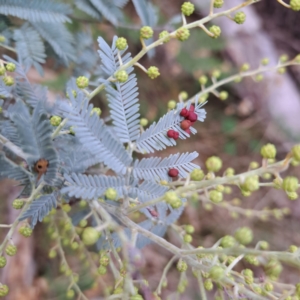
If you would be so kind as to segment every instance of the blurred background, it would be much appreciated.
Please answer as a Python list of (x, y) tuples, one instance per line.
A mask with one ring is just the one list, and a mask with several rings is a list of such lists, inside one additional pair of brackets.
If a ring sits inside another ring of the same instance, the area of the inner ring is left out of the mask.
[[(146, 67), (154, 65), (159, 68), (161, 75), (158, 79), (152, 80), (137, 67), (137, 73), (142, 116), (148, 119), (150, 123), (159, 119), (167, 110), (168, 100), (178, 100), (179, 92), (186, 91), (190, 98), (200, 91), (199, 76), (204, 75), (210, 76), (213, 71), (218, 70), (222, 73), (219, 80), (237, 72), (243, 63), (249, 63), (252, 69), (258, 68), (262, 59), (268, 58), (272, 66), (277, 64), (280, 56), (285, 54), (292, 58), (300, 53), (300, 28), (297, 24), (300, 13), (288, 10), (274, 0), (264, 0), (243, 10), (247, 16), (246, 22), (241, 26), (224, 17), (217, 19), (213, 24), (219, 25), (223, 31), (220, 39), (212, 39), (199, 29), (192, 29), (190, 38), (184, 42), (173, 40), (155, 49), (153, 57), (145, 56), (139, 62)], [(199, 122), (196, 126), (198, 133), (187, 140), (180, 140), (177, 147), (158, 153), (163, 156), (173, 153), (196, 150), (200, 153), (196, 162), (205, 170), (205, 159), (214, 155), (221, 157), (223, 161), (223, 171), (228, 167), (234, 168), (237, 173), (246, 171), (252, 161), (261, 162), (259, 151), (262, 145), (269, 142), (277, 146), (277, 160), (283, 159), (293, 144), (300, 141), (300, 66), (288, 67), (286, 74), (279, 74), (275, 71), (265, 73), (262, 81), (257, 82), (252, 78), (245, 78), (239, 83), (233, 83), (220, 88), (229, 92), (229, 98), (223, 102), (210, 93), (206, 106), (207, 117), (204, 123)], [(180, 220), (179, 224), (190, 224), (194, 226), (193, 245), (207, 247), (211, 246), (224, 235), (231, 234), (240, 226), (249, 226), (255, 231), (255, 241), (264, 240), (269, 242), (271, 250), (286, 250), (290, 244), (300, 245), (300, 207), (297, 201), (290, 201), (284, 192), (266, 187), (248, 197), (243, 197), (238, 188), (233, 187), (231, 194), (226, 195), (226, 202), (248, 209), (260, 210), (265, 208), (274, 209), (274, 215), (265, 220), (231, 213), (230, 209), (220, 206), (208, 206), (194, 201), (186, 208)], [(19, 249), (18, 255), (9, 260), (8, 266), (1, 273), (1, 281), (14, 287), (6, 299), (17, 300), (65, 299), (66, 282), (64, 276), (59, 274), (59, 261), (48, 259), (48, 253), (51, 243), (45, 235), (48, 227), (44, 224), (38, 224), (32, 237), (26, 239), (17, 234), (13, 238)], [(94, 46), (88, 50), (96, 54), (97, 48), (96, 38), (101, 35), (109, 44), (114, 35), (123, 36), (127, 39), (131, 53), (135, 56), (141, 48), (139, 37), (140, 20), (131, 2), (124, 7), (125, 23), (116, 28), (107, 21), (99, 22), (79, 12), (75, 13), (68, 29), (74, 33), (80, 30), (90, 32), (94, 40)], [(72, 65), (68, 68), (60, 67), (50, 58), (46, 61), (44, 78), (33, 69), (28, 72), (32, 82), (41, 83), (48, 86), (50, 99), (55, 99), (56, 93), (64, 93), (65, 85), (71, 74), (84, 75), (85, 70)], [(157, 287), (163, 268), (172, 256), (154, 244), (143, 248), (146, 262), (142, 272), (153, 290)], [(175, 0), (153, 1), (159, 12), (158, 25), (154, 27), (155, 37), (163, 30), (173, 30), (178, 27), (178, 15), (183, 1)], [(1, 223), (11, 223), (16, 217), (16, 213), (10, 205), (18, 193), (14, 181), (0, 181), (0, 215)], [(85, 290), (89, 299), (100, 299), (101, 287), (93, 286), (88, 267), (84, 268), (84, 261), (80, 261), (71, 251), (69, 258), (71, 263), (80, 274), (80, 286)], [(177, 288), (179, 275), (175, 263), (168, 276), (168, 285), (163, 291), (162, 299), (175, 299), (173, 293)], [(189, 289), (177, 299), (200, 299), (196, 279), (188, 271)], [(189, 23), (207, 15), (209, 0), (192, 0), (197, 8), (195, 13), (187, 19)], [(299, 271), (287, 266), (279, 279), (285, 283), (295, 283), (299, 281)], [(93, 103), (102, 109), (104, 118), (108, 113), (104, 92), (93, 99)], [(242, 2), (238, 0), (225, 0), (224, 8), (230, 8)], [(293, 167), (285, 173), (300, 177), (300, 167)], [(291, 212), (287, 215), (279, 214), (277, 208), (289, 208)], [(255, 276), (265, 276), (263, 269), (255, 266)], [(166, 238), (175, 244), (179, 241), (169, 232)], [(241, 270), (249, 265), (242, 262), (238, 266)], [(1, 228), (0, 234), (2, 238), (6, 230)], [(1, 49), (1, 54), (12, 54)], [(112, 279), (107, 275), (108, 282)]]

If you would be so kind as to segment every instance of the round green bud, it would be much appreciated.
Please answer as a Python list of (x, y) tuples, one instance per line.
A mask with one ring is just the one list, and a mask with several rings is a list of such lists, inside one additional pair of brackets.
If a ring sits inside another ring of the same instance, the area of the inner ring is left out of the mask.
[(187, 100), (188, 98), (188, 93), (185, 91), (181, 91), (179, 94), (179, 98), (183, 100)]
[(273, 283), (268, 282), (264, 285), (264, 289), (268, 292), (272, 291), (274, 288), (272, 284)]
[(190, 225), (186, 225), (185, 224), (184, 229), (186, 232), (186, 233), (191, 234), (195, 232), (195, 230), (194, 226)]
[(76, 83), (78, 88), (83, 89), (87, 87), (88, 87), (89, 83), (89, 79), (87, 77), (83, 76), (79, 76), (76, 80)]
[(6, 37), (2, 35), (0, 35), (0, 43), (4, 43), (6, 41)]
[(75, 295), (75, 291), (72, 289), (71, 289), (67, 291), (66, 296), (67, 299), (73, 299)]
[(254, 161), (250, 163), (249, 168), (252, 169), (257, 169), (259, 166), (260, 165), (256, 162)]
[(181, 7), (181, 11), (185, 16), (189, 16), (193, 13), (195, 9), (194, 4), (193, 4), (190, 2), (184, 2)]
[(79, 246), (78, 242), (72, 242), (71, 244), (71, 248), (72, 250), (76, 250), (80, 247)]
[(192, 181), (201, 181), (204, 177), (205, 176), (204, 172), (200, 169), (195, 169), (190, 173), (190, 177)]
[(259, 180), (258, 176), (251, 176), (246, 178), (243, 184), (241, 184), (241, 187), (244, 191), (249, 192), (253, 192), (259, 189)]
[(2, 284), (0, 287), (0, 297), (3, 297), (7, 295), (9, 291), (9, 289), (7, 285)]
[(296, 63), (300, 63), (300, 54), (298, 54), (294, 59)]
[(242, 77), (240, 76), (238, 76), (238, 77), (234, 79), (235, 84), (236, 83), (240, 83), (242, 81)]
[(295, 192), (287, 192), (287, 195), (290, 200), (297, 200), (298, 198), (298, 194)]
[(253, 234), (252, 230), (248, 227), (242, 227), (238, 229), (237, 229), (235, 233), (235, 237), (237, 241), (243, 245), (246, 245), (252, 242), (253, 238)]
[(170, 109), (174, 109), (176, 107), (177, 103), (175, 100), (169, 100), (168, 103), (168, 108)]
[(0, 268), (4, 268), (6, 265), (7, 261), (5, 257), (4, 256), (0, 256)]
[(99, 117), (102, 112), (100, 108), (96, 107), (94, 107), (91, 112), (91, 115), (95, 114), (94, 113), (98, 115)]
[(228, 92), (226, 91), (221, 91), (219, 95), (220, 100), (224, 101), (225, 100), (228, 98)]
[(217, 191), (220, 192), (224, 192), (225, 188), (223, 185), (217, 185), (216, 188)]
[(183, 41), (188, 39), (190, 35), (190, 33), (188, 29), (186, 28), (180, 27), (182, 28), (179, 28), (176, 32), (176, 37), (179, 41)]
[(272, 159), (274, 159), (276, 155), (276, 147), (272, 144), (269, 143), (267, 144), (262, 147), (260, 152), (263, 158)]
[(30, 228), (26, 226), (23, 226), (19, 228), (19, 233), (25, 237), (30, 237), (32, 234), (33, 230)]
[(246, 18), (246, 14), (243, 12), (237, 12), (234, 16), (234, 21), (238, 24), (243, 24), (245, 22)]
[(50, 119), (50, 124), (53, 126), (59, 126), (62, 120), (62, 118), (58, 116), (52, 116)]
[(292, 154), (294, 159), (295, 160), (299, 162), (300, 162), (300, 144), (293, 146), (293, 147), (291, 151)]
[(159, 39), (163, 39), (162, 38), (164, 39), (163, 43), (166, 43), (170, 41), (169, 32), (167, 31), (162, 31), (159, 35)]
[(4, 84), (7, 86), (12, 86), (15, 82), (14, 83), (14, 78), (10, 76), (4, 76), (3, 79)]
[(140, 125), (144, 127), (148, 125), (148, 119), (144, 118), (141, 118), (140, 121)]
[(205, 85), (208, 81), (208, 80), (207, 76), (203, 75), (201, 76), (200, 76), (198, 80), (201, 85)]
[(261, 60), (261, 64), (265, 66), (269, 64), (269, 59), (268, 58), (264, 58)]
[(261, 295), (263, 292), (262, 288), (258, 286), (255, 286), (254, 288), (253, 286), (253, 290), (256, 294)]
[(214, 25), (210, 27), (209, 30), (213, 35), (212, 38), (218, 38), (221, 34), (221, 28), (218, 26)]
[(102, 275), (106, 274), (107, 270), (107, 268), (105, 266), (101, 265), (100, 265), (98, 269), (98, 273), (101, 275)]
[(115, 75), (115, 77), (117, 80), (118, 81), (122, 83), (126, 82), (128, 79), (128, 75), (126, 71), (124, 70), (120, 70), (122, 71), (118, 71)]
[(14, 245), (8, 245), (5, 250), (6, 254), (10, 256), (14, 256), (17, 252), (17, 247)]
[(212, 202), (216, 203), (220, 203), (223, 199), (223, 195), (222, 193), (217, 191), (218, 190), (213, 190), (209, 192), (209, 198)]
[(262, 250), (266, 250), (269, 249), (269, 243), (266, 241), (261, 241), (260, 240), (259, 245)]
[(10, 72), (14, 72), (16, 68), (16, 65), (13, 63), (7, 63), (6, 66), (6, 70)]
[(94, 228), (92, 227), (88, 227), (84, 229), (82, 233), (82, 240), (84, 244), (88, 246), (93, 245), (97, 242), (100, 236), (99, 232)]
[(173, 191), (169, 191), (167, 192), (166, 192), (164, 197), (166, 202), (169, 203), (177, 200), (178, 198), (177, 193)]
[(184, 293), (184, 292), (186, 288), (183, 284), (179, 284), (177, 287), (177, 292), (181, 294)]
[(180, 259), (177, 264), (177, 266), (176, 266), (178, 271), (181, 272), (185, 272), (187, 270), (188, 266), (186, 262), (184, 260)]
[(117, 200), (118, 195), (117, 191), (113, 188), (108, 188), (105, 193), (106, 198), (110, 200)]
[(128, 46), (127, 41), (125, 38), (121, 37), (120, 37), (116, 40), (116, 44), (115, 44), (117, 49), (120, 50), (125, 50), (127, 46)]
[(222, 161), (219, 157), (213, 156), (211, 157), (206, 160), (206, 166), (208, 170), (208, 171), (213, 172), (218, 172), (222, 167)]
[(193, 239), (191, 235), (189, 234), (185, 234), (183, 237), (184, 242), (187, 243), (191, 243)]
[(298, 251), (298, 247), (294, 245), (290, 245), (288, 250), (290, 253), (294, 253)]
[(78, 226), (83, 228), (86, 227), (88, 223), (86, 219), (84, 219), (80, 221), (78, 225), (80, 225)]
[(253, 271), (250, 269), (244, 269), (242, 272), (243, 276), (246, 277), (253, 277)]
[(264, 77), (262, 74), (259, 74), (255, 76), (255, 80), (258, 82), (262, 81)]
[(278, 68), (277, 73), (282, 74), (286, 73), (286, 68), (284, 67), (280, 67), (282, 68)]
[(213, 283), (211, 279), (206, 279), (204, 282), (204, 287), (207, 291), (211, 291), (213, 288)]
[(221, 75), (221, 74), (220, 70), (213, 70), (212, 73), (212, 77), (216, 78), (216, 79), (220, 77)]
[(110, 260), (109, 256), (105, 255), (101, 256), (99, 261), (100, 265), (105, 266), (105, 267), (108, 266)]
[(279, 59), (280, 62), (283, 63), (287, 62), (289, 58), (287, 54), (284, 54), (280, 56)]
[(158, 78), (156, 77), (160, 76), (160, 73), (158, 68), (154, 66), (152, 66), (148, 68), (147, 73), (150, 78), (153, 79)]
[(15, 199), (12, 204), (13, 208), (16, 209), (22, 209), (22, 208), (24, 205), (24, 201), (19, 199)]
[(223, 278), (225, 274), (225, 273), (223, 268), (219, 266), (214, 266), (210, 269), (209, 273), (209, 277), (213, 280), (217, 281)]
[(87, 206), (87, 201), (83, 200), (82, 199), (79, 203), (79, 207), (84, 208)]
[(284, 178), (282, 185), (282, 188), (287, 192), (296, 192), (298, 188), (299, 183), (298, 178), (297, 178), (293, 176), (286, 176), (288, 177)]
[(120, 286), (118, 287), (114, 290), (113, 294), (117, 294), (115, 295), (119, 294), (122, 294), (123, 292), (123, 288)]
[(6, 72), (6, 68), (4, 66), (0, 66), (0, 75), (3, 76)]
[(169, 204), (170, 204), (172, 208), (176, 209), (182, 206), (183, 204), (180, 198), (179, 198), (175, 201), (169, 202)]
[(266, 275), (271, 277), (274, 278), (278, 278), (280, 274), (281, 273), (283, 268), (281, 264), (278, 260), (272, 259), (271, 259), (264, 267)]
[(153, 35), (153, 29), (151, 27), (147, 26), (143, 26), (140, 30), (140, 37), (144, 39), (148, 39), (152, 37)]
[(57, 251), (55, 249), (51, 249), (48, 254), (48, 257), (52, 259), (56, 257), (57, 255)]
[(234, 176), (235, 172), (236, 171), (232, 168), (227, 168), (225, 171), (225, 175), (228, 176)]
[(63, 204), (61, 208), (62, 208), (63, 211), (67, 213), (71, 211), (72, 208), (71, 207), (69, 204)]
[(245, 72), (249, 70), (250, 69), (250, 65), (248, 63), (244, 63), (241, 67), (240, 70), (243, 72)]
[(256, 257), (252, 255), (245, 255), (244, 259), (246, 259), (244, 260), (251, 264), (257, 266), (259, 265), (259, 261), (258, 261), (257, 257)]
[(213, 6), (215, 7), (213, 8), (221, 8), (223, 6), (224, 2), (224, 0), (214, 0)]
[(235, 246), (236, 242), (235, 238), (229, 235), (227, 235), (222, 238), (221, 243), (220, 245), (224, 248), (230, 248), (234, 246)]

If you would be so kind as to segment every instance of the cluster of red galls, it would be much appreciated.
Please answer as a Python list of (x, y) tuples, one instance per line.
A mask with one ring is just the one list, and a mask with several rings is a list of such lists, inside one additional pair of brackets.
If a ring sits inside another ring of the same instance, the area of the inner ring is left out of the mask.
[[(189, 134), (191, 133), (190, 128), (191, 125), (197, 121), (198, 117), (196, 113), (194, 112), (195, 108), (192, 104), (189, 109), (189, 111), (187, 108), (183, 108), (180, 113), (180, 117), (181, 116), (185, 118), (181, 123), (181, 128), (186, 132)], [(179, 132), (178, 132), (174, 130), (170, 130), (167, 132), (167, 136), (176, 140), (179, 138)], [(168, 175), (173, 178), (178, 176), (179, 172), (177, 169), (173, 168), (172, 168), (168, 171)]]
[[(184, 117), (186, 119), (182, 121), (180, 126), (181, 126), (182, 129), (189, 134), (191, 133), (190, 128), (191, 125), (195, 122), (196, 122), (198, 117), (196, 113), (194, 112), (195, 108), (192, 104), (189, 109), (189, 111), (187, 108), (183, 108), (180, 113), (180, 116)], [(177, 140), (179, 137), (179, 132), (178, 132), (174, 130), (168, 130), (167, 135), (170, 138), (174, 138), (172, 139)]]

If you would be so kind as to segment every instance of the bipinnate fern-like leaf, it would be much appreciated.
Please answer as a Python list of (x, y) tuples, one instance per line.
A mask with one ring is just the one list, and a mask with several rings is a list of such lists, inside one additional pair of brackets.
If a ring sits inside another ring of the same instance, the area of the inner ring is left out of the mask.
[(16, 42), (16, 47), (18, 55), (25, 67), (25, 70), (28, 71), (30, 67), (34, 66), (39, 73), (43, 75), (43, 70), (40, 64), (44, 63), (46, 57), (44, 44), (36, 30), (31, 27), (27, 22), (22, 27), (14, 31), (14, 39)]
[(170, 155), (169, 157), (164, 158), (156, 157), (144, 158), (140, 161), (138, 160), (135, 161), (133, 169), (133, 174), (136, 178), (155, 181), (165, 180), (169, 180), (168, 171), (173, 168), (177, 169), (179, 172), (179, 178), (184, 178), (194, 169), (200, 167), (195, 164), (190, 162), (199, 156), (196, 151), (191, 153), (185, 153), (181, 154), (179, 153)]
[(114, 25), (118, 25), (119, 21), (123, 19), (123, 15), (121, 9), (115, 4), (118, 4), (117, 1), (107, 0), (89, 0), (93, 5), (101, 14), (103, 16), (110, 22)]
[[(170, 111), (166, 114), (156, 123), (154, 122), (148, 129), (143, 132), (136, 142), (137, 149), (143, 153), (151, 153), (157, 150), (162, 150), (169, 146), (175, 146), (177, 142), (173, 139), (168, 137), (167, 134), (168, 130), (174, 130), (179, 132), (179, 139), (185, 139), (190, 136), (190, 135), (180, 128), (180, 123), (185, 119), (179, 115), (181, 111), (185, 106), (189, 108), (191, 104), (190, 100), (186, 105), (183, 103), (178, 103), (176, 108)], [(206, 114), (205, 110), (201, 108), (203, 104), (199, 104), (196, 99), (195, 106), (195, 112), (198, 117), (198, 121), (203, 122), (205, 118)], [(190, 127), (191, 134), (194, 134), (198, 131), (194, 128)]]
[[(59, 136), (54, 139), (54, 146), (58, 154), (60, 161), (61, 168), (63, 173), (70, 173), (74, 172), (76, 173), (85, 172), (86, 169), (99, 163), (99, 159), (90, 153), (89, 148), (81, 144), (77, 137), (72, 135), (62, 135), (64, 136)], [(70, 153), (70, 148), (72, 150)]]
[[(111, 117), (113, 121), (114, 129), (121, 142), (131, 142), (136, 140), (140, 134), (139, 117), (140, 116), (139, 112), (138, 95), (137, 81), (135, 74), (131, 74), (125, 83), (120, 83), (118, 82), (114, 84), (108, 83), (106, 86), (107, 97), (109, 104)], [(121, 66), (118, 57), (118, 50), (115, 45), (117, 38), (115, 35), (111, 49), (103, 38), (99, 37), (98, 40), (100, 50), (98, 51), (102, 62), (102, 66), (107, 74), (111, 75)], [(131, 59), (130, 52), (124, 55), (125, 51), (121, 51), (121, 56), (124, 63), (125, 63)], [(126, 69), (129, 75), (132, 72), (133, 68)]]
[(34, 22), (67, 22), (71, 21), (67, 15), (71, 13), (71, 9), (69, 5), (55, 2), (51, 0), (32, 0), (28, 1), (20, 0), (0, 0), (0, 14), (10, 16), (18, 17), (18, 18)]
[(75, 48), (74, 46), (75, 42), (73, 37), (67, 29), (64, 24), (59, 23), (55, 23), (37, 22), (31, 22), (31, 24), (40, 35), (52, 48), (57, 55), (66, 65), (70, 62), (75, 60), (76, 56), (75, 55)]
[[(1, 97), (6, 98), (8, 98), (12, 96), (12, 87), (10, 86), (6, 86), (2, 80), (0, 82), (0, 93)], [(1, 106), (1, 98), (0, 100), (0, 108)]]
[[(107, 76), (109, 76), (113, 75), (120, 66), (120, 63), (118, 57), (118, 50), (115, 45), (116, 41), (118, 37), (114, 36), (111, 48), (102, 37), (98, 37), (98, 39), (97, 39), (100, 50), (98, 50), (98, 53), (101, 59), (101, 67), (104, 72)], [(131, 60), (131, 54), (129, 53), (125, 53), (127, 49), (120, 51), (120, 54), (123, 64), (125, 64)], [(129, 75), (133, 70), (132, 66), (125, 70)]]
[(34, 134), (38, 145), (39, 153), (40, 158), (45, 159), (48, 161), (47, 171), (44, 175), (43, 180), (47, 183), (51, 185), (57, 184), (57, 174), (59, 166), (59, 159), (56, 151), (53, 145), (53, 142), (51, 136), (52, 132), (52, 128), (49, 121), (41, 105), (42, 104), (38, 104), (35, 109), (32, 118), (32, 122), (34, 130)]
[[(133, 3), (136, 11), (141, 20), (143, 26), (147, 26), (154, 27), (157, 25), (158, 19), (158, 11), (155, 7), (150, 1), (144, 0), (132, 0)], [(152, 49), (147, 53), (149, 57), (153, 57), (155, 53), (155, 49)], [(144, 41), (146, 45), (153, 43), (153, 38), (151, 38)]]
[(102, 18), (101, 14), (97, 9), (91, 2), (92, 1), (86, 0), (75, 0), (75, 4), (78, 9), (84, 12), (90, 16), (96, 19), (101, 20)]
[(68, 124), (74, 127), (75, 134), (82, 144), (89, 148), (91, 153), (99, 159), (99, 162), (102, 162), (118, 174), (125, 174), (127, 167), (131, 164), (132, 158), (125, 149), (121, 142), (113, 136), (113, 132), (106, 127), (104, 123), (97, 114), (91, 114), (93, 106), (88, 104), (88, 100), (84, 97), (82, 93), (78, 93), (76, 99), (73, 96), (70, 90), (69, 93), (72, 104), (70, 105), (64, 105), (62, 108), (62, 115), (69, 120)]
[(37, 84), (35, 85), (30, 83), (27, 77), (26, 72), (21, 64), (8, 56), (5, 55), (3, 56), (6, 61), (14, 63), (16, 66), (16, 70), (14, 71), (16, 84), (12, 91), (14, 98), (19, 98), (25, 101), (29, 105), (33, 108), (40, 102), (43, 102), (44, 106), (48, 113), (51, 113), (51, 107), (50, 102), (47, 108), (47, 88), (43, 86)]
[(25, 153), (29, 155), (27, 162), (31, 168), (39, 159), (46, 159), (48, 162), (48, 166), (47, 171), (44, 175), (44, 181), (49, 184), (55, 184), (57, 178), (58, 164), (58, 157), (53, 145), (51, 137), (52, 132), (52, 128), (40, 102), (35, 108), (32, 116), (31, 116), (27, 107), (23, 101), (17, 101), (14, 105), (10, 106), (7, 111), (8, 116), (12, 122), (17, 132), (19, 139), (19, 146)]
[(20, 184), (21, 185), (26, 186), (30, 186), (31, 178), (28, 172), (25, 171), (22, 167), (7, 159), (4, 154), (0, 152), (0, 179), (3, 179), (8, 178), (13, 179), (19, 182)]
[(57, 196), (58, 198), (57, 192), (53, 192), (55, 193), (44, 195), (42, 196), (32, 202), (27, 210), (23, 213), (19, 219), (19, 221), (21, 221), (29, 218), (30, 220), (30, 224), (32, 228), (37, 224), (37, 220), (41, 222), (44, 218), (44, 217), (48, 215), (51, 210), (57, 206)]
[(119, 177), (100, 175), (88, 175), (72, 173), (73, 174), (65, 174), (64, 176), (66, 180), (66, 184), (67, 186), (62, 189), (61, 193), (67, 194), (70, 196), (74, 196), (89, 200), (96, 199), (102, 196), (108, 188), (114, 188), (117, 192), (119, 197), (123, 197), (123, 189), (125, 185), (125, 181), (124, 177)]

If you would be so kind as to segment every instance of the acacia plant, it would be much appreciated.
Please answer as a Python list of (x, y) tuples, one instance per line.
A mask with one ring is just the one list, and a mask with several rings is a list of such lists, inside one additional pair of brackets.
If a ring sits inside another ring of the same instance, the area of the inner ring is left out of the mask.
[[(7, 260), (18, 254), (12, 236), (16, 230), (25, 237), (29, 237), (39, 221), (46, 224), (42, 227), (48, 232), (52, 247), (49, 252), (49, 257), (60, 261), (60, 271), (69, 281), (65, 298), (88, 299), (80, 284), (80, 277), (72, 268), (67, 256), (74, 252), (77, 258), (87, 263), (92, 282), (102, 287), (101, 295), (108, 299), (160, 299), (170, 268), (175, 263), (180, 274), (177, 288), (170, 299), (174, 299), (185, 292), (188, 282), (186, 274), (191, 270), (198, 282), (201, 299), (207, 299), (212, 295), (218, 299), (300, 299), (300, 283), (296, 285), (286, 282), (280, 276), (284, 263), (300, 268), (298, 247), (293, 245), (283, 251), (269, 250), (267, 241), (256, 241), (251, 229), (247, 227), (239, 227), (233, 235), (226, 235), (209, 248), (193, 244), (193, 226), (176, 223), (186, 206), (195, 201), (210, 205), (222, 206), (233, 213), (265, 219), (271, 216), (281, 217), (288, 213), (288, 209), (266, 210), (247, 210), (231, 204), (224, 199), (233, 186), (238, 186), (243, 196), (249, 196), (261, 187), (268, 186), (284, 190), (290, 199), (297, 200), (298, 178), (290, 176), (280, 177), (290, 164), (297, 165), (300, 161), (300, 145), (295, 145), (283, 161), (276, 161), (276, 147), (270, 143), (261, 148), (262, 163), (252, 163), (246, 172), (236, 175), (231, 167), (220, 173), (223, 164), (219, 157), (211, 156), (205, 163), (206, 173), (192, 162), (199, 154), (195, 151), (173, 154), (163, 158), (157, 153), (167, 147), (176, 147), (178, 140), (191, 138), (197, 132), (193, 125), (197, 121), (204, 122), (206, 115), (204, 107), (210, 92), (224, 100), (229, 96), (226, 91), (217, 91), (224, 84), (259, 75), (268, 70), (282, 70), (288, 66), (300, 64), (300, 55), (291, 60), (282, 59), (275, 67), (262, 66), (251, 71), (246, 63), (238, 73), (218, 81), (218, 74), (214, 73), (211, 86), (206, 76), (200, 76), (201, 91), (189, 99), (185, 93), (180, 93), (178, 102), (172, 101), (168, 103), (169, 109), (163, 117), (148, 126), (148, 120), (140, 118), (137, 80), (133, 67), (140, 67), (152, 80), (160, 76), (158, 67), (152, 66), (147, 69), (139, 63), (140, 59), (151, 50), (166, 43), (171, 39), (188, 40), (191, 30), (204, 30), (211, 38), (219, 38), (222, 29), (215, 24), (207, 28), (205, 24), (225, 15), (238, 24), (242, 24), (247, 16), (240, 9), (257, 1), (249, 0), (227, 10), (220, 10), (224, 0), (212, 0), (208, 16), (190, 23), (185, 19), (194, 13), (194, 5), (189, 2), (182, 3), (182, 25), (172, 32), (162, 31), (155, 40), (151, 26), (144, 26), (140, 29), (141, 51), (133, 58), (129, 52), (126, 37), (114, 37), (111, 46), (101, 37), (97, 38), (102, 68), (89, 77), (81, 76), (69, 80), (64, 97), (58, 97), (54, 103), (47, 100), (46, 88), (29, 82), (26, 73), (31, 65), (41, 69), (36, 53), (28, 52), (28, 61), (24, 54), (24, 48), (2, 45), (18, 54), (18, 61), (6, 56), (0, 61), (0, 94), (3, 99), (0, 103), (0, 179), (11, 178), (21, 187), (20, 194), (12, 203), (14, 209), (20, 209), (20, 214), (12, 224), (0, 224), (1, 229), (8, 230), (0, 246), (0, 267), (4, 268)], [(143, 258), (143, 247), (154, 242), (174, 255), (166, 266), (156, 287), (147, 284), (147, 277), (142, 274)], [(109, 118), (101, 119), (101, 110), (89, 103), (100, 91), (105, 91), (110, 113)], [(241, 260), (263, 268), (266, 276), (263, 282), (256, 277), (250, 267), (239, 272), (236, 268)], [(167, 229), (174, 232), (180, 245), (176, 246), (164, 238)], [(299, 0), (291, 0), (290, 5), (279, 2), (295, 11), (300, 10)], [(3, 281), (0, 285), (0, 297), (6, 296), (10, 289)], [(36, 43), (42, 47), (29, 25), (23, 25), (22, 29), (30, 36), (36, 37)], [(90, 4), (90, 9), (97, 6), (97, 1), (82, 1), (75, 3)], [(269, 174), (269, 182), (260, 183), (260, 178), (265, 174)], [(99, 84), (92, 90), (90, 79)], [(107, 288), (105, 280), (110, 280), (111, 288)], [(21, 13), (12, 15), (20, 18), (26, 16)], [(20, 38), (24, 37), (16, 31), (15, 36)], [(109, 279), (105, 274), (110, 274), (113, 279)], [(0, 3), (0, 13), (4, 11)], [(9, 4), (17, 1), (5, 1)], [(137, 218), (137, 212), (143, 216)]]

